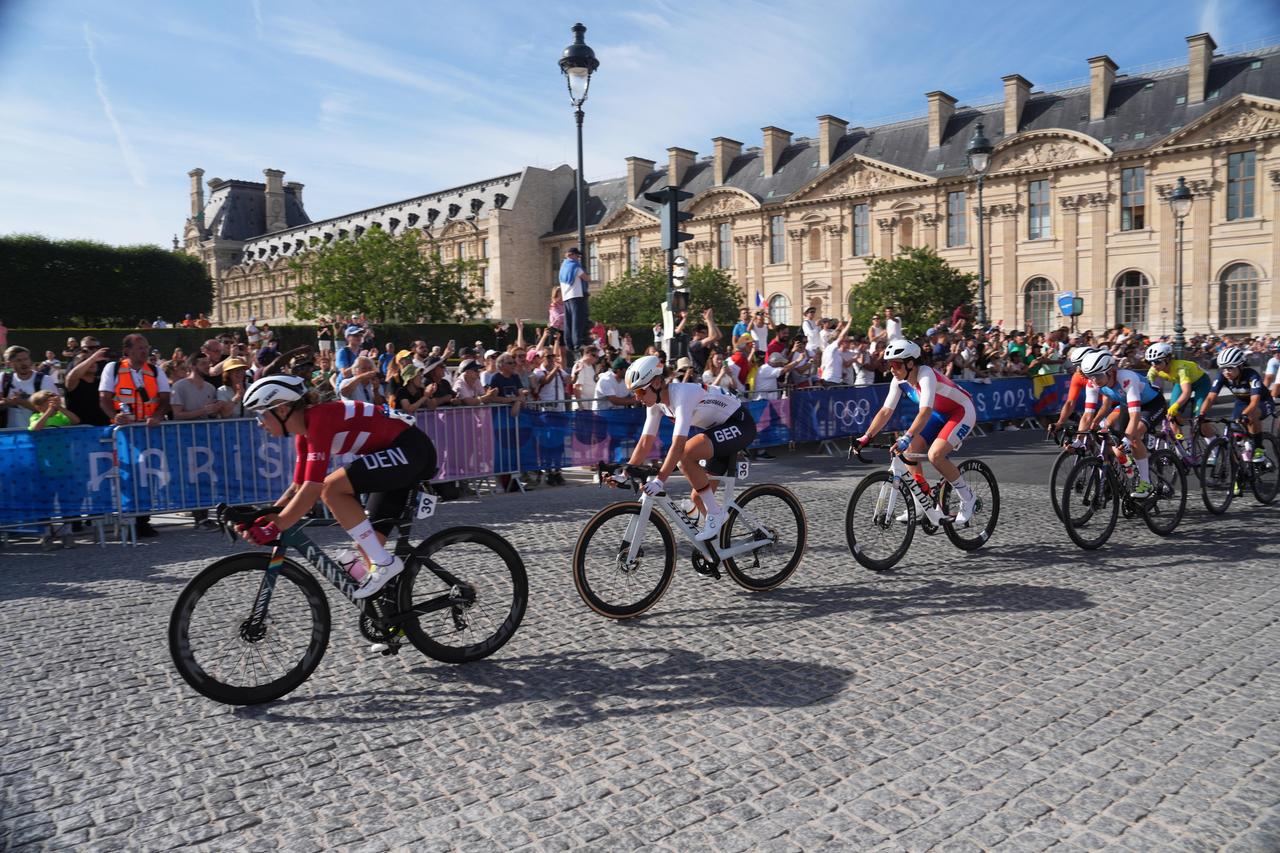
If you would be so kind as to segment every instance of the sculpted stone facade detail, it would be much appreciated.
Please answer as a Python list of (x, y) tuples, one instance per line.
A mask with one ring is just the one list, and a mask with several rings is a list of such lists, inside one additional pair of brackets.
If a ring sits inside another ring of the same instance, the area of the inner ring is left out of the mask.
[(890, 232), (895, 228), (899, 221), (897, 217), (890, 217), (888, 218), (881, 218), (876, 220), (879, 229), (883, 232)]
[(1016, 147), (1004, 156), (996, 171), (1038, 168), (1092, 158), (1099, 155), (1083, 145), (1072, 141), (1053, 141)]
[(697, 216), (703, 216), (730, 213), (744, 210), (750, 208), (749, 202), (744, 198), (733, 193), (720, 193), (702, 200), (692, 212)]
[(822, 197), (835, 197), (884, 189), (904, 185), (906, 182), (880, 170), (863, 165), (850, 168), (829, 182), (820, 185), (807, 195)]
[[(1189, 179), (1186, 183), (1194, 196), (1212, 197), (1217, 189), (1217, 183), (1208, 179)], [(1158, 195), (1162, 200), (1166, 200), (1175, 187), (1175, 183), (1157, 185), (1155, 188)]]
[(1246, 137), (1280, 130), (1280, 116), (1273, 112), (1254, 107), (1242, 106), (1228, 116), (1214, 122), (1199, 132), (1180, 142), (1189, 143), (1207, 142)]
[(1065, 210), (1075, 210), (1105, 206), (1112, 200), (1112, 196), (1105, 192), (1093, 192), (1074, 195), (1064, 195), (1059, 198), (1060, 207)]
[(941, 222), (943, 217), (941, 215), (932, 213), (922, 213), (918, 215), (918, 217), (924, 227), (934, 228)]
[(645, 228), (656, 225), (655, 219), (631, 208), (625, 208), (605, 224), (605, 228), (610, 229)]

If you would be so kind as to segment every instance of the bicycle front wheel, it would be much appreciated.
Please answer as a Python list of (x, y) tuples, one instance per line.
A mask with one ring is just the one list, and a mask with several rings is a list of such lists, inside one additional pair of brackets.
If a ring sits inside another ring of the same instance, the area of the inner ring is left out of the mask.
[(1150, 530), (1158, 535), (1169, 536), (1177, 527), (1185, 513), (1187, 498), (1186, 476), (1176, 455), (1171, 450), (1160, 450), (1149, 456), (1149, 471), (1154, 493), (1139, 506), (1144, 520)]
[(178, 597), (169, 622), (169, 648), (175, 667), (189, 685), (204, 696), (224, 704), (249, 705), (272, 701), (291, 692), (308, 678), (325, 654), (330, 630), (330, 610), (322, 589), (314, 578), (291, 560), (284, 563), (277, 575), (265, 619), (255, 624), (250, 618), (267, 569), (269, 557), (264, 552), (232, 556), (213, 564), (195, 576)]
[(895, 481), (889, 472), (879, 471), (866, 476), (855, 489), (847, 507), (845, 523), (847, 542), (853, 556), (864, 567), (876, 572), (889, 572), (905, 555), (913, 539), (916, 523), (916, 506), (905, 484)]
[(1120, 496), (1104, 460), (1089, 457), (1073, 467), (1067, 477), (1062, 494), (1063, 523), (1068, 535), (1077, 546), (1086, 550), (1092, 550), (1102, 546), (1109, 539), (1118, 521)]
[[(959, 471), (975, 494), (975, 512), (964, 527), (958, 527), (953, 524), (944, 524), (943, 528), (953, 545), (965, 551), (976, 550), (988, 541), (994, 532), (999, 514), (1000, 503), (998, 486), (994, 473), (981, 460), (971, 459), (959, 464)], [(959, 494), (944, 480), (939, 491), (939, 504), (944, 514), (954, 517), (962, 507)]]
[(1204, 504), (1211, 513), (1218, 515), (1225, 513), (1233, 500), (1237, 477), (1235, 460), (1231, 444), (1224, 438), (1220, 436), (1210, 441), (1206, 447), (1203, 459), (1200, 479), (1201, 493)]
[(634, 618), (647, 611), (663, 596), (673, 577), (676, 553), (672, 531), (666, 520), (655, 512), (650, 511), (648, 523), (635, 532), (640, 544), (634, 561), (628, 560), (631, 542), (627, 538), (627, 530), (642, 508), (638, 502), (619, 502), (606, 507), (589, 520), (581, 533), (573, 553), (573, 569), (575, 585), (584, 602), (597, 613), (612, 619)]
[(415, 609), (420, 613), (401, 624), (410, 642), (422, 653), (444, 663), (464, 663), (482, 659), (496, 652), (514, 635), (527, 609), (528, 585), (524, 563), (513, 546), (494, 531), (475, 527), (456, 527), (440, 531), (416, 547), (407, 559), (398, 590), (398, 606), (402, 614)]
[(1055, 460), (1050, 473), (1050, 489), (1052, 505), (1056, 516), (1061, 520), (1062, 516), (1061, 503), (1061, 490), (1067, 474), (1079, 456), (1075, 450), (1064, 450)]
[(807, 539), (807, 521), (801, 503), (790, 490), (775, 484), (758, 484), (748, 488), (735, 501), (736, 506), (730, 509), (720, 540), (721, 551), (746, 543), (762, 543), (753, 550), (725, 559), (725, 567), (731, 578), (741, 586), (752, 591), (768, 591), (786, 581), (796, 569), (804, 553)]
[(1275, 435), (1264, 433), (1255, 437), (1258, 447), (1264, 451), (1263, 459), (1252, 461), (1252, 487), (1256, 500), (1265, 505), (1269, 505), (1274, 501), (1280, 491), (1280, 444)]

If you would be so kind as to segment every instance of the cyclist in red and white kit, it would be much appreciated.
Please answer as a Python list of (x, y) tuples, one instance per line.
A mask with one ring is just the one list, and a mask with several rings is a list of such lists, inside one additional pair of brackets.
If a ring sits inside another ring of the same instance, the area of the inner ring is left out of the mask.
[[(974, 513), (976, 496), (948, 455), (959, 448), (976, 423), (976, 411), (969, 395), (949, 378), (927, 365), (920, 365), (921, 348), (912, 341), (900, 339), (889, 343), (884, 355), (894, 379), (884, 404), (857, 442), (863, 447), (881, 430), (893, 415), (903, 393), (918, 405), (918, 414), (906, 432), (901, 435), (894, 447), (894, 453), (927, 453), (930, 462), (957, 492), (961, 499), (961, 507), (955, 518), (956, 525), (965, 525)], [(923, 478), (918, 463), (908, 463), (914, 477)]]
[[(432, 441), (408, 420), (386, 414), (380, 406), (354, 401), (319, 402), (299, 376), (275, 375), (256, 380), (244, 396), (244, 408), (255, 413), (260, 425), (272, 436), (295, 435), (297, 459), (293, 482), (275, 503), (281, 510), (274, 521), (241, 530), (243, 538), (257, 544), (268, 544), (306, 515), (319, 499), (324, 502), (361, 552), (368, 570), (353, 597), (359, 599), (371, 596), (404, 569), (403, 561), (387, 552), (384, 545), (404, 507), (411, 489), (437, 472), (437, 455)], [(329, 472), (330, 459), (347, 454), (362, 454), (346, 466)], [(356, 496), (368, 493), (367, 514)]]

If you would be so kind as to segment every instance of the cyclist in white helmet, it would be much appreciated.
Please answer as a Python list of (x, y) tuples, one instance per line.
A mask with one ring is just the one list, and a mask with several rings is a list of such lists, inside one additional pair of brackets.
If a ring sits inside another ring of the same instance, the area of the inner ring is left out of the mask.
[[(919, 406), (916, 418), (895, 444), (894, 452), (928, 453), (929, 460), (961, 497), (961, 507), (955, 518), (956, 525), (965, 525), (974, 513), (976, 497), (956, 465), (949, 460), (948, 455), (959, 448), (976, 423), (976, 413), (970, 396), (949, 378), (927, 365), (920, 365), (921, 347), (907, 339), (901, 338), (889, 342), (884, 354), (893, 377), (893, 382), (883, 406), (857, 441), (864, 446), (889, 422), (903, 393)], [(908, 463), (914, 476), (922, 478), (919, 463)]]
[[(655, 495), (665, 490), (666, 481), (678, 466), (693, 488), (693, 500), (707, 520), (696, 538), (705, 541), (716, 537), (728, 513), (717, 503), (711, 478), (700, 463), (715, 458), (732, 457), (749, 446), (757, 435), (754, 420), (738, 398), (698, 384), (669, 381), (658, 356), (643, 356), (627, 369), (624, 380), (627, 388), (647, 409), (643, 431), (629, 461), (631, 465), (642, 465), (654, 449), (663, 415), (674, 419), (671, 444), (656, 477), (643, 486), (647, 494)], [(703, 431), (691, 437), (690, 430), (696, 426)]]
[[(1150, 345), (1145, 352), (1145, 359), (1150, 366), (1146, 378), (1154, 385), (1160, 379), (1170, 382), (1169, 396), (1172, 401), (1167, 408), (1168, 417), (1176, 423), (1181, 424), (1179, 412), (1185, 405), (1190, 409), (1193, 419), (1198, 418), (1212, 386), (1211, 378), (1193, 360), (1175, 359), (1172, 346), (1165, 342), (1157, 342)], [(1201, 424), (1201, 435), (1212, 437), (1212, 430), (1208, 424)]]
[[(1255, 369), (1245, 366), (1246, 354), (1241, 348), (1232, 346), (1219, 351), (1216, 362), (1221, 371), (1204, 402), (1200, 413), (1207, 413), (1216, 400), (1219, 393), (1225, 389), (1235, 397), (1235, 406), (1231, 418), (1236, 419), (1245, 419), (1250, 437), (1260, 434), (1262, 420), (1274, 413), (1274, 403), (1263, 382), (1262, 378)], [(1262, 461), (1265, 457), (1264, 451), (1250, 438), (1245, 442), (1255, 461)]]
[(1087, 354), (1099, 351), (1096, 347), (1083, 346), (1071, 349), (1068, 353), (1068, 361), (1075, 370), (1071, 380), (1067, 395), (1057, 421), (1048, 426), (1049, 435), (1055, 434), (1065, 426), (1074, 413), (1079, 399), (1084, 392), (1088, 381), (1080, 369), (1081, 362)]
[(1115, 409), (1107, 418), (1108, 427), (1123, 429), (1125, 448), (1133, 455), (1139, 479), (1131, 494), (1135, 498), (1147, 498), (1153, 493), (1149, 472), (1149, 460), (1143, 437), (1147, 429), (1146, 418), (1154, 419), (1166, 411), (1164, 395), (1141, 375), (1126, 369), (1118, 369), (1115, 357), (1108, 351), (1100, 350), (1085, 356), (1081, 363), (1081, 371), (1089, 380), (1086, 390), (1085, 411), (1080, 423), (1080, 430), (1090, 430), (1104, 416), (1099, 407), (1099, 398), (1106, 398), (1116, 404)]

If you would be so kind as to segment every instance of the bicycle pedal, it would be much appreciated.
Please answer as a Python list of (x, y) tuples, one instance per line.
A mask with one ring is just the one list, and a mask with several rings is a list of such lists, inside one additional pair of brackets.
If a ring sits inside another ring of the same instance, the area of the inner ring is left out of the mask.
[(372, 644), (369, 648), (370, 652), (378, 653), (384, 656), (392, 656), (398, 654), (401, 645), (397, 643), (389, 643), (381, 642)]

